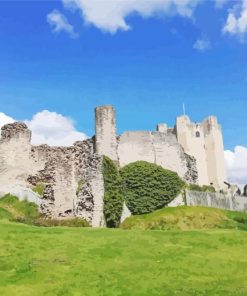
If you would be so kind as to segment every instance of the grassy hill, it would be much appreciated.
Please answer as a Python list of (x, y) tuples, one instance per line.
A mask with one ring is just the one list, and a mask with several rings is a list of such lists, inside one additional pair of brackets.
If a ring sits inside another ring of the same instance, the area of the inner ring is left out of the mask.
[(121, 228), (126, 229), (134, 229), (145, 230), (149, 229), (156, 230), (184, 230), (225, 228), (228, 229), (236, 229), (247, 230), (247, 214), (240, 212), (233, 212), (219, 209), (202, 207), (191, 207), (181, 206), (183, 207), (169, 208), (164, 208), (149, 214), (143, 215), (139, 215), (133, 216), (128, 218), (122, 223)]

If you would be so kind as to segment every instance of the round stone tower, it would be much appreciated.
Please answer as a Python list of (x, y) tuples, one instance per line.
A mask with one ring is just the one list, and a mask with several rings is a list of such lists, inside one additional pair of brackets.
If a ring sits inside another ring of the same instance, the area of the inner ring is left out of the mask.
[(104, 105), (106, 106), (102, 106), (95, 108), (95, 146), (96, 152), (100, 155), (104, 155), (116, 161), (118, 160), (117, 153), (117, 149), (116, 126), (116, 116), (115, 109), (110, 105)]

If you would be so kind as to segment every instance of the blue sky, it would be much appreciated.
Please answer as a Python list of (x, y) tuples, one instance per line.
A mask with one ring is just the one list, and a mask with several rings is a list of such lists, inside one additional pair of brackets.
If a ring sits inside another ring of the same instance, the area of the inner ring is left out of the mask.
[(152, 0), (145, 6), (142, 0), (95, 0), (65, 0), (61, 1), (0, 1), (0, 111), (14, 119), (23, 120), (31, 120), (34, 115), (43, 110), (52, 111), (74, 120), (75, 130), (91, 136), (94, 132), (94, 107), (105, 104), (113, 104), (117, 111), (118, 131), (141, 129), (153, 130), (157, 122), (167, 122), (170, 126), (174, 125), (176, 116), (182, 114), (182, 104), (185, 103), (187, 112), (193, 121), (200, 121), (207, 116), (212, 114), (217, 116), (223, 128), (225, 148), (231, 150), (236, 146), (247, 146), (246, 120), (247, 108), (247, 0), (233, 1), (218, 0), (206, 1), (184, 0)]

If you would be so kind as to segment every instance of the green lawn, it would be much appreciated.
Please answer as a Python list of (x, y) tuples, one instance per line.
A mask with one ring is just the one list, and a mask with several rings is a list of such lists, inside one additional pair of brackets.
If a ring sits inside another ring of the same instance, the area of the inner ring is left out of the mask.
[[(37, 296), (42, 295), (81, 295), (129, 296), (178, 295), (247, 295), (247, 232), (242, 230), (247, 230), (247, 214), (200, 207), (189, 207), (165, 208), (146, 215), (130, 217), (120, 226), (128, 230), (117, 229), (101, 229), (66, 227), (38, 227), (31, 224), (49, 226), (53, 225), (86, 226), (85, 222), (74, 219), (60, 221), (44, 219), (39, 213), (36, 205), (25, 201), (20, 202), (17, 198), (7, 195), (0, 200), (0, 295), (20, 296), (25, 295)], [(16, 223), (18, 220), (27, 224)]]
[(223, 229), (189, 231), (129, 230), (111, 229), (69, 228), (56, 227), (52, 228), (38, 227), (9, 222), (5, 220), (0, 220), (0, 295), (30, 295), (34, 296), (45, 295), (100, 295), (113, 296), (122, 295), (148, 295), (247, 295), (247, 232), (239, 230)]

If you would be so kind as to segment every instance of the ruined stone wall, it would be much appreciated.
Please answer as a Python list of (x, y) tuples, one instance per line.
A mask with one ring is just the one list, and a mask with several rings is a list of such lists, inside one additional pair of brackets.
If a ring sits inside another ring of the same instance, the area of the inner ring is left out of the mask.
[(24, 188), (32, 188), (41, 183), (45, 185), (41, 205), (42, 212), (49, 217), (59, 218), (74, 217), (81, 217), (86, 219), (94, 226), (104, 225), (103, 212), (104, 185), (102, 173), (102, 156), (106, 155), (118, 163), (121, 167), (135, 161), (142, 160), (157, 164), (167, 169), (177, 172), (180, 177), (190, 183), (208, 184), (212, 182), (220, 184), (224, 181), (225, 173), (223, 154), (223, 143), (221, 131), (216, 119), (211, 117), (201, 124), (191, 123), (187, 116), (178, 117), (176, 129), (169, 129), (166, 124), (158, 124), (156, 132), (143, 131), (125, 132), (117, 137), (116, 128), (116, 117), (114, 108), (110, 106), (102, 106), (95, 109), (95, 137), (82, 142), (76, 142), (72, 147), (50, 147), (46, 145), (32, 146), (30, 142), (31, 138), (31, 133), (25, 124), (21, 123), (8, 124), (3, 127), (0, 143), (0, 192), (13, 192), (13, 188), (17, 191)]
[(234, 211), (242, 211), (247, 212), (247, 197), (243, 196), (234, 195), (215, 192), (205, 192), (187, 191), (186, 194), (186, 204), (189, 206), (203, 206), (208, 207), (219, 208)]
[(31, 148), (32, 148), (30, 142), (31, 136), (31, 132), (27, 128), (25, 124), (21, 123), (17, 123), (13, 124), (10, 124), (3, 126), (1, 131), (0, 150), (0, 192), (10, 192), (13, 188), (13, 186), (17, 188), (20, 187), (25, 187), (28, 176), (29, 175), (42, 168), (38, 163), (30, 160)]
[(2, 134), (0, 144), (0, 192), (13, 192), (13, 188), (17, 190), (20, 188), (32, 188), (41, 183), (45, 186), (42, 198), (41, 211), (48, 217), (58, 218), (75, 217), (79, 217), (87, 219), (94, 226), (100, 226), (104, 224), (103, 213), (103, 202), (104, 190), (103, 177), (101, 172), (102, 158), (94, 153), (94, 147), (92, 139), (81, 142), (76, 142), (72, 147), (50, 147), (47, 145), (33, 146), (30, 144), (31, 134), (26, 125), (22, 123), (14, 123), (6, 125), (2, 129)]
[(175, 135), (171, 129), (165, 130), (163, 128), (164, 132), (152, 132), (144, 131), (124, 132), (118, 139), (118, 146), (117, 150), (119, 162), (121, 167), (138, 160), (142, 160), (157, 164), (167, 169), (177, 172), (180, 177), (191, 183), (197, 183), (197, 168), (195, 159), (184, 153), (184, 151), (180, 144), (178, 143)]

